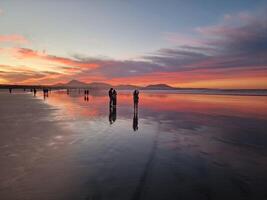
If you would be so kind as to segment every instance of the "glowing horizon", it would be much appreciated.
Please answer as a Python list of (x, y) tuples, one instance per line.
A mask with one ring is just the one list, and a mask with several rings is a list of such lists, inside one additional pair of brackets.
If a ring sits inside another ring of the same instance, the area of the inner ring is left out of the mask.
[[(123, 2), (114, 0), (113, 4), (106, 2), (86, 2), (82, 1), (72, 2), (67, 1), (53, 2), (32, 1), (23, 9), (19, 9), (22, 4), (18, 1), (0, 3), (0, 23), (3, 27), (0, 33), (0, 84), (49, 84), (65, 83), (73, 79), (85, 82), (105, 82), (113, 85), (128, 84), (143, 86), (153, 84), (166, 84), (176, 87), (207, 88), (267, 89), (267, 11), (267, 3), (263, 1), (237, 1), (232, 5), (230, 1), (222, 2), (220, 8), (212, 1), (208, 2), (210, 10), (196, 1), (191, 3), (171, 1), (169, 5), (156, 1), (150, 1), (141, 4), (136, 2)], [(61, 8), (57, 11), (50, 10), (55, 7)]]

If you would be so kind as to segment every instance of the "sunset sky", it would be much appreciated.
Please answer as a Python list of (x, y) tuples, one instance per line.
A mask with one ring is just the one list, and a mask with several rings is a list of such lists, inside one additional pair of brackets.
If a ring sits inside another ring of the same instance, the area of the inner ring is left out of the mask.
[(128, 84), (143, 85), (163, 83), (179, 87), (236, 88), (267, 88), (267, 0), (225, 0), (221, 1), (205, 0), (113, 0), (0, 0), (0, 84), (51, 84), (70, 81), (74, 79), (86, 82), (105, 82), (113, 84)]

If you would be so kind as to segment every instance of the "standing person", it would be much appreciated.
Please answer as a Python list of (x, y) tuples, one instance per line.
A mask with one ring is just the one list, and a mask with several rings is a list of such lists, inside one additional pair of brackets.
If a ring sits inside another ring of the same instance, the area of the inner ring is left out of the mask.
[(133, 95), (134, 104), (138, 104), (139, 100), (139, 91), (138, 90), (134, 90)]
[(109, 102), (111, 106), (113, 102), (112, 103), (113, 96), (112, 98), (113, 94), (113, 88), (110, 88), (109, 93), (108, 91), (110, 102)]
[(114, 89), (112, 93), (112, 96), (113, 106), (116, 106), (117, 102), (117, 93), (115, 89)]
[(35, 87), (33, 91), (34, 91), (34, 96), (36, 96), (37, 91)]
[(9, 93), (12, 93), (12, 88), (9, 88)]
[(44, 99), (46, 97), (48, 97), (48, 89), (44, 88), (43, 91), (44, 95)]

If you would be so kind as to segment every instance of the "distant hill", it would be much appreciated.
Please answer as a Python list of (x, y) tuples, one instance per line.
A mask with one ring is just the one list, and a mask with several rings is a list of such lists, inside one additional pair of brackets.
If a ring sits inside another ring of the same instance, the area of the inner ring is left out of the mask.
[(112, 87), (112, 85), (106, 83), (98, 82), (93, 82), (86, 85), (90, 87), (90, 88), (101, 89), (107, 89)]
[(118, 85), (114, 87), (117, 89), (125, 90), (129, 89), (128, 90), (140, 89), (143, 87), (132, 85)]
[(88, 85), (86, 83), (79, 81), (75, 80), (71, 80), (71, 81), (65, 84), (64, 85), (64, 86), (73, 87), (85, 87)]
[(143, 89), (148, 90), (172, 90), (177, 89), (179, 88), (172, 87), (166, 84), (156, 84), (152, 85), (149, 85), (143, 88)]
[(102, 89), (106, 89), (112, 87), (112, 85), (106, 83), (98, 82), (87, 83), (76, 80), (72, 80), (66, 83), (59, 83), (51, 86), (54, 87), (71, 88), (87, 88)]
[(55, 85), (51, 86), (53, 87), (66, 88), (84, 88), (103, 89), (108, 89), (112, 87), (117, 89), (126, 90), (140, 89), (140, 90), (144, 89), (145, 90), (170, 90), (179, 89), (170, 86), (166, 84), (161, 84), (149, 85), (145, 87), (144, 87), (133, 85), (126, 84), (126, 85), (121, 84), (121, 85), (114, 86), (110, 84), (101, 82), (96, 82), (86, 83), (76, 80), (71, 80), (70, 82), (63, 84), (64, 83), (59, 83)]

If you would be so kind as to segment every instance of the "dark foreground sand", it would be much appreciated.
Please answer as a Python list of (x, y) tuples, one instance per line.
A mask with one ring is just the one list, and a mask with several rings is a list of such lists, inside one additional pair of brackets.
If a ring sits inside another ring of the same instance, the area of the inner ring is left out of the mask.
[[(53, 121), (51, 116), (55, 110), (48, 105), (43, 103), (41, 99), (34, 98), (29, 94), (11, 94), (0, 93), (0, 138), (0, 158), (1, 162), (0, 167), (0, 200), (26, 200), (70, 199), (75, 199), (71, 194), (79, 193), (77, 185), (78, 181), (75, 178), (77, 174), (68, 167), (68, 160), (66, 156), (68, 150), (62, 143), (61, 148), (54, 147), (56, 142), (59, 146), (62, 135), (69, 135), (68, 131), (59, 128), (57, 122)], [(76, 184), (74, 188), (73, 181)]]

